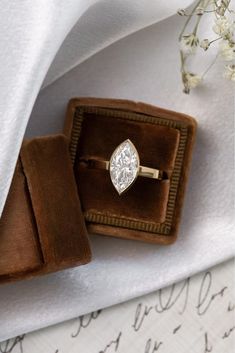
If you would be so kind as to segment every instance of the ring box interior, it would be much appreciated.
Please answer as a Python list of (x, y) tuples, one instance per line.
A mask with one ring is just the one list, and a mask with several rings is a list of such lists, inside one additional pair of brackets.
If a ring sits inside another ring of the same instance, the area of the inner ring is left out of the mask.
[(91, 255), (87, 232), (82, 213), (68, 148), (68, 142), (65, 136), (61, 135), (47, 136), (23, 142), (10, 189), (0, 222), (0, 284), (16, 280), (34, 277), (67, 268), (84, 264), (90, 261)]
[[(183, 114), (163, 109), (146, 104), (123, 100), (88, 98), (74, 98), (69, 102), (64, 132), (70, 141), (70, 153), (73, 164), (82, 209), (89, 233), (93, 233), (162, 244), (169, 244), (175, 241), (178, 231), (186, 185), (188, 178), (193, 146), (196, 132), (196, 123), (193, 118)], [(126, 139), (130, 139), (138, 151), (141, 165), (162, 170), (166, 176), (163, 180), (158, 180), (139, 176), (135, 182), (128, 191), (121, 195), (118, 194), (111, 182), (109, 171), (102, 169), (90, 168), (82, 160), (87, 159), (109, 160), (116, 147)]]

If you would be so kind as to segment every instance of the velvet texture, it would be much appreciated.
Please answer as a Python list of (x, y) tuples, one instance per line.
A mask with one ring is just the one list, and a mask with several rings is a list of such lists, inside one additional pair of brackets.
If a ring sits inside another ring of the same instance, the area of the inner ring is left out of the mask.
[[(85, 212), (92, 210), (100, 212), (100, 206), (102, 203), (102, 212), (108, 215), (113, 215), (116, 217), (126, 217), (149, 222), (164, 223), (169, 190), (169, 180), (173, 169), (178, 142), (178, 131), (168, 127), (142, 123), (119, 119), (113, 119), (99, 115), (85, 114), (85, 118), (82, 127), (82, 133), (78, 145), (78, 152), (75, 167), (75, 171), (79, 192)], [(105, 170), (88, 168), (86, 164), (79, 162), (79, 158), (94, 158), (104, 160), (109, 160), (116, 147), (128, 138), (133, 142), (140, 156), (140, 163), (145, 166), (159, 169), (165, 171), (167, 178), (160, 181), (144, 177), (139, 177), (133, 185), (127, 192), (120, 196), (118, 195), (111, 182), (109, 173)]]
[[(69, 105), (65, 128), (65, 133), (70, 139), (70, 150), (83, 211), (89, 231), (101, 234), (167, 244), (171, 243), (176, 239), (185, 186), (187, 179), (196, 127), (194, 119), (179, 113), (172, 112), (144, 104), (121, 100), (90, 99), (82, 98), (72, 100)], [(83, 160), (97, 158), (95, 159), (109, 160), (114, 149), (127, 138), (133, 142), (139, 154), (141, 165), (159, 169), (165, 171), (165, 179), (160, 181), (143, 177), (138, 177), (134, 185), (120, 197), (112, 185), (108, 171), (94, 168), (89, 168)]]
[(91, 255), (84, 220), (82, 214), (68, 149), (68, 141), (62, 134), (48, 137), (37, 138), (23, 143), (5, 208), (0, 223), (0, 284), (15, 279), (21, 279), (62, 269), (86, 263), (90, 260)]

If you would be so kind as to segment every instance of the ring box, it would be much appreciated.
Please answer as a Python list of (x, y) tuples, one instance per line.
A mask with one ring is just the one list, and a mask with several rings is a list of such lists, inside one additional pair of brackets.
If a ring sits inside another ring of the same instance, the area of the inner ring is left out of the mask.
[[(0, 284), (21, 279), (29, 278), (88, 263), (92, 259), (87, 232), (161, 244), (169, 244), (175, 241), (178, 232), (186, 185), (188, 178), (193, 146), (196, 132), (196, 123), (194, 119), (186, 115), (140, 103), (122, 100), (87, 98), (75, 98), (69, 102), (64, 131), (65, 135), (57, 135), (37, 138), (23, 142), (10, 189), (0, 222)], [(116, 147), (126, 139), (131, 139), (139, 153), (141, 165), (164, 171), (167, 177), (161, 180), (139, 177), (127, 192), (119, 196), (110, 179), (109, 171), (87, 167), (82, 161), (84, 156), (101, 160), (109, 160)]]
[(78, 196), (66, 137), (62, 135), (49, 136), (37, 138), (23, 142), (10, 189), (0, 222), (0, 284), (32, 277), (87, 263), (91, 257), (91, 253), (84, 221)]
[[(89, 233), (93, 233), (162, 244), (172, 244), (176, 239), (179, 227), (185, 189), (189, 174), (189, 170), (196, 131), (196, 122), (193, 118), (186, 115), (145, 104), (124, 100), (89, 98), (74, 98), (69, 102), (64, 131), (70, 142), (70, 153), (73, 164), (82, 209)], [(84, 157), (94, 159), (109, 160), (116, 147), (126, 139), (130, 139), (134, 144), (139, 154), (141, 165), (165, 171), (167, 178), (163, 180), (157, 180), (143, 177), (139, 177), (130, 189), (122, 195), (118, 195), (111, 182), (109, 172), (106, 170), (89, 168), (81, 162)]]

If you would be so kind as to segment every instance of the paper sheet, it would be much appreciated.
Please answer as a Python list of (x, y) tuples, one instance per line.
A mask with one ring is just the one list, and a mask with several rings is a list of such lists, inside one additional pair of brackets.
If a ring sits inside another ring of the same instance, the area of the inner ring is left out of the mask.
[(53, 327), (45, 329), (26, 335), (22, 335), (10, 340), (0, 343), (0, 353), (64, 353), (75, 353), (79, 352), (86, 353), (154, 353), (158, 352), (191, 353), (233, 353), (235, 346), (235, 322), (234, 318), (235, 302), (234, 261), (229, 261), (211, 269), (166, 288), (134, 300), (86, 315)]

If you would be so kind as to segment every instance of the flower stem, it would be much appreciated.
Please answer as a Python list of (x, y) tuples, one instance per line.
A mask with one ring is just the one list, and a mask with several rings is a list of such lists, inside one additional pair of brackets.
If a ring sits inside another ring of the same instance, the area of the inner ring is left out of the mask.
[(194, 13), (197, 8), (198, 7), (199, 7), (202, 1), (203, 0), (199, 0), (201, 1), (198, 1), (193, 9), (191, 14), (188, 17), (179, 36), (179, 41), (181, 40), (185, 30), (187, 26), (192, 18)]
[(202, 75), (202, 78), (206, 77), (205, 76), (211, 68), (216, 62), (219, 54), (217, 52), (217, 54), (214, 59), (208, 67), (204, 72)]
[(211, 41), (210, 40), (210, 44), (211, 44), (223, 38), (221, 37), (219, 37), (215, 39)]
[[(198, 16), (195, 27), (194, 28), (193, 33), (196, 35), (198, 28), (200, 22), (202, 18), (202, 16)], [(204, 1), (206, 0), (204, 0), (201, 2), (201, 6), (203, 9), (204, 10), (206, 9), (210, 2), (210, 0)]]

